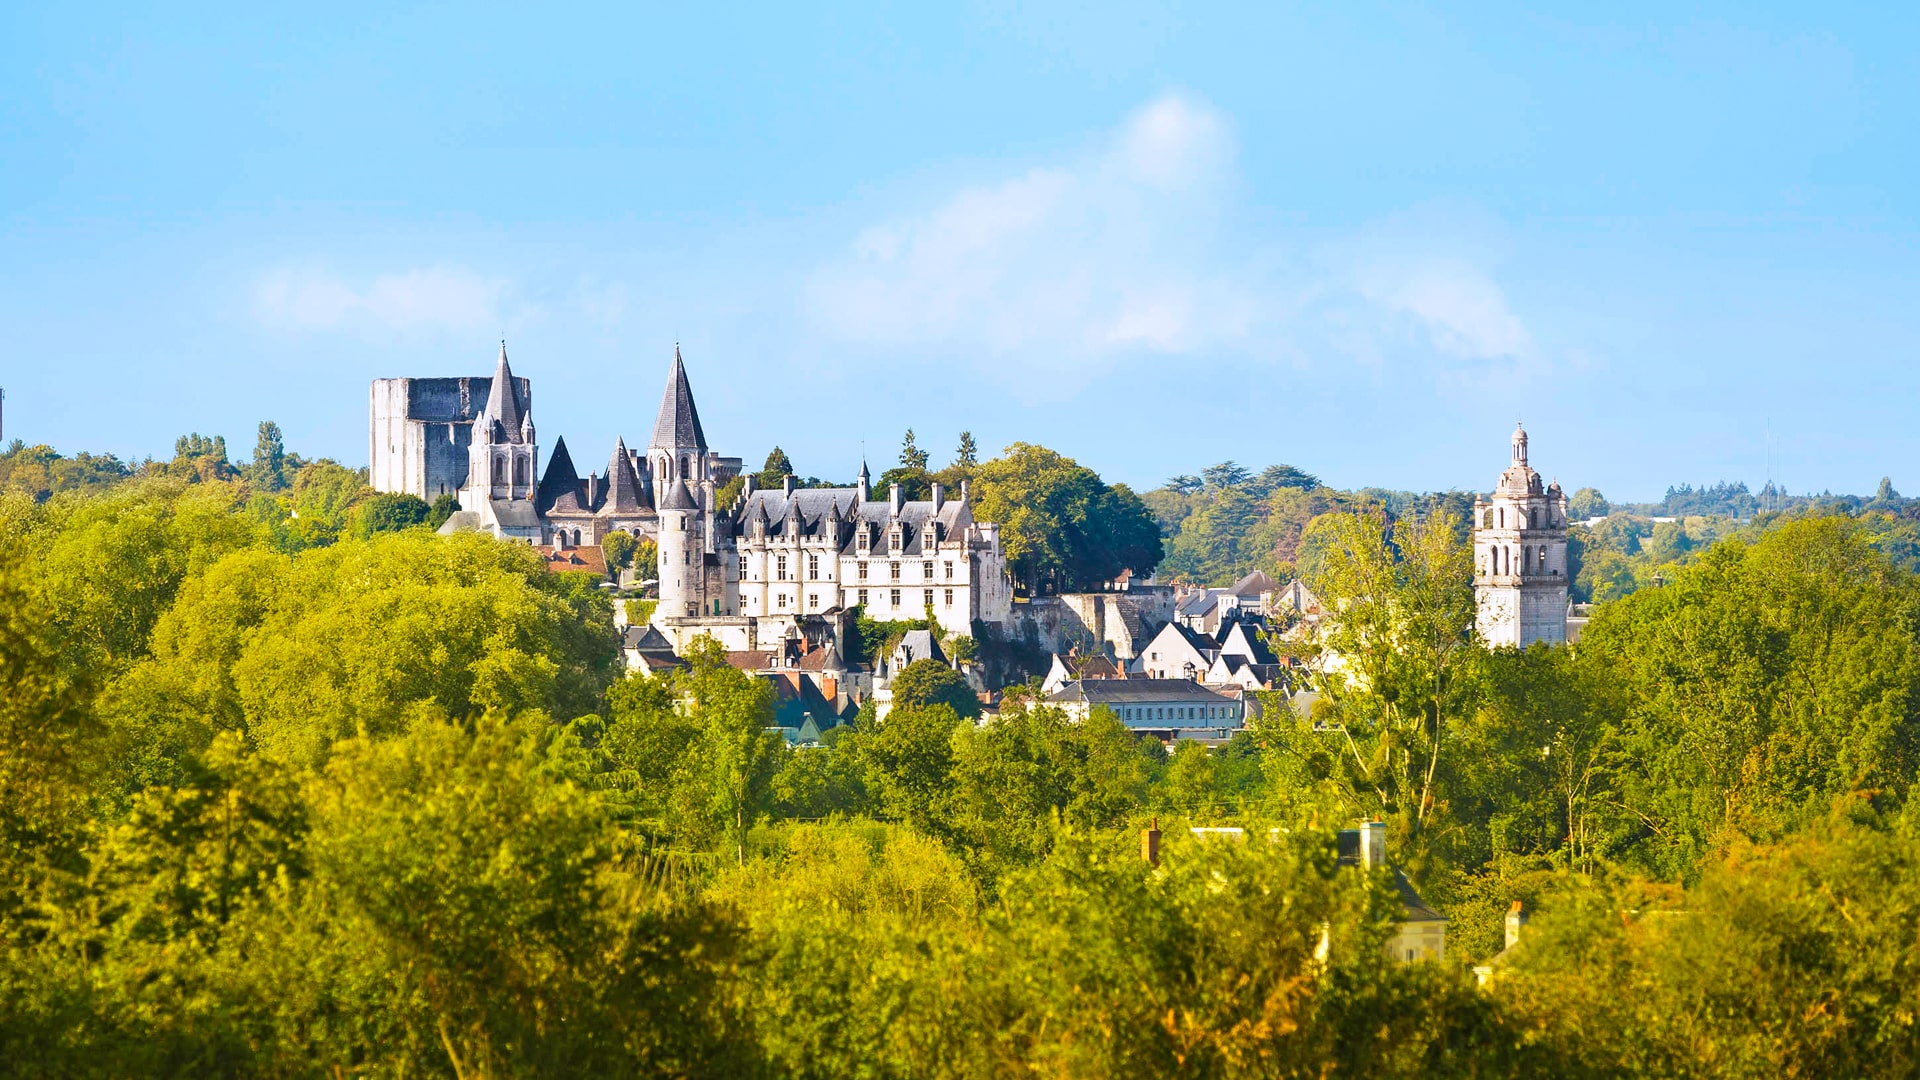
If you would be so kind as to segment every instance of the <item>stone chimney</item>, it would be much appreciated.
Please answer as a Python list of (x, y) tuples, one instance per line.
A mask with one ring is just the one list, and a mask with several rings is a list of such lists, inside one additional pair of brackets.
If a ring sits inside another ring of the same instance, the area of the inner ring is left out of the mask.
[(931, 486), (931, 500), (933, 511), (936, 515), (941, 509), (944, 501), (942, 484), (936, 480)]
[(789, 474), (783, 478), (783, 493), (787, 495), (791, 495), (795, 489), (795, 483), (793, 475)]
[(597, 473), (590, 473), (587, 482), (587, 507), (590, 509), (598, 503), (601, 495), (601, 479)]
[(1380, 821), (1368, 821), (1362, 823), (1359, 830), (1360, 836), (1360, 854), (1362, 867), (1369, 870), (1386, 867), (1386, 824)]
[(1159, 861), (1159, 852), (1161, 836), (1156, 815), (1152, 820), (1150, 827), (1142, 831), (1142, 854), (1143, 860), (1153, 867), (1157, 868)]
[(1528, 916), (1521, 901), (1516, 899), (1512, 901), (1505, 917), (1505, 948), (1512, 949), (1519, 941), (1523, 930), (1528, 920)]
[(889, 498), (890, 513), (897, 516), (901, 512), (904, 503), (901, 486), (898, 482), (890, 484)]
[(969, 501), (969, 481), (965, 479), (961, 479), (959, 500), (964, 504)]
[(750, 496), (756, 489), (756, 481), (755, 474), (749, 472), (744, 474), (742, 492), (743, 496)]

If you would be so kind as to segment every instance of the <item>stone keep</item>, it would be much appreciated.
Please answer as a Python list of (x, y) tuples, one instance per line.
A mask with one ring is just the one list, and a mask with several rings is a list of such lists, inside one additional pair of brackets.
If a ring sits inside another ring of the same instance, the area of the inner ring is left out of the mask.
[(1532, 642), (1565, 643), (1569, 594), (1566, 523), (1567, 501), (1558, 482), (1543, 487), (1540, 474), (1528, 465), (1528, 435), (1519, 425), (1512, 436), (1511, 464), (1502, 474), (1490, 498), (1476, 500), (1474, 512), (1475, 591), (1477, 606), (1476, 630), (1487, 645), (1527, 648)]

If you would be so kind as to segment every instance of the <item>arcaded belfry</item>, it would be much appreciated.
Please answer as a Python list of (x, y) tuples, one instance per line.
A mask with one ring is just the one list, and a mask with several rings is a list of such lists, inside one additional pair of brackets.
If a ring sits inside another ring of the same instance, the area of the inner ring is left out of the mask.
[(1566, 640), (1569, 591), (1566, 523), (1567, 499), (1557, 481), (1543, 488), (1541, 477), (1528, 463), (1528, 435), (1518, 424), (1512, 436), (1511, 465), (1502, 473), (1490, 499), (1476, 499), (1474, 539), (1477, 633), (1487, 645), (1526, 648), (1538, 640), (1558, 645)]

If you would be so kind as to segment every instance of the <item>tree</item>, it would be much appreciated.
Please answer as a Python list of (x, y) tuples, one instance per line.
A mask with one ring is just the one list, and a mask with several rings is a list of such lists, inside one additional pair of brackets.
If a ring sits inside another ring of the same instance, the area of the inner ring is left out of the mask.
[(253, 456), (243, 473), (244, 478), (256, 491), (277, 492), (287, 487), (287, 466), (282, 434), (277, 424), (271, 421), (262, 421), (259, 425), (257, 440)]
[(609, 565), (617, 569), (624, 569), (631, 566), (639, 543), (632, 535), (624, 530), (613, 530), (602, 537), (600, 546)]
[(358, 534), (363, 537), (425, 525), (431, 516), (433, 508), (423, 500), (411, 494), (399, 493), (379, 493), (359, 504), (356, 510), (359, 520)]
[(979, 716), (980, 708), (978, 699), (962, 674), (931, 658), (914, 661), (897, 674), (892, 683), (894, 705), (912, 707), (945, 705), (962, 718), (970, 719)]
[(690, 668), (683, 676), (683, 691), (689, 699), (700, 731), (689, 752), (689, 774), (699, 790), (709, 819), (734, 849), (739, 863), (745, 863), (745, 836), (773, 804), (772, 780), (779, 770), (786, 747), (783, 737), (770, 728), (773, 718), (773, 692), (770, 684), (727, 666), (724, 649), (704, 634), (686, 650)]
[(903, 702), (897, 696), (884, 722), (858, 722), (853, 733), (843, 738), (833, 753), (847, 753), (861, 772), (866, 788), (873, 793), (881, 813), (935, 836), (947, 832), (947, 803), (953, 759), (953, 738), (963, 720), (947, 703)]
[(1327, 514), (1314, 522), (1327, 538), (1326, 559), (1308, 583), (1331, 611), (1338, 613), (1324, 631), (1325, 651), (1342, 659), (1344, 669), (1322, 664), (1316, 680), (1335, 705), (1339, 728), (1324, 735), (1336, 745), (1347, 794), (1369, 809), (1395, 816), (1414, 839), (1436, 812), (1436, 790), (1448, 728), (1468, 702), (1471, 680), (1461, 677), (1474, 652), (1471, 550), (1459, 540), (1458, 522), (1450, 515), (1389, 523), (1383, 515), (1368, 513)]
[(917, 447), (913, 430), (909, 428), (904, 435), (899, 461), (902, 468), (924, 472), (929, 462), (929, 454)]
[(176, 439), (175, 458), (167, 467), (169, 474), (195, 481), (231, 480), (237, 473), (228, 461), (224, 436), (204, 437), (196, 432)]
[(1016, 442), (1004, 456), (981, 465), (974, 499), (976, 516), (1000, 524), (1002, 541), (1014, 578), (1031, 591), (1059, 591), (1096, 588), (1126, 568), (1143, 575), (1150, 572), (1162, 557), (1160, 530), (1140, 498), (1123, 485), (1107, 486), (1093, 471), (1044, 447)]
[(775, 446), (768, 454), (761, 470), (755, 474), (755, 485), (762, 489), (780, 488), (786, 478), (794, 475), (794, 469), (788, 455), (779, 446)]
[(442, 525), (459, 509), (458, 501), (453, 495), (444, 493), (435, 498), (431, 505), (430, 511), (426, 523), (429, 527), (437, 530)]
[(954, 464), (962, 469), (971, 469), (977, 466), (977, 450), (974, 438), (970, 431), (961, 431)]
[(1166, 487), (1178, 494), (1185, 495), (1191, 495), (1200, 491), (1204, 485), (1201, 479), (1189, 474), (1173, 476), (1166, 482)]
[(1584, 487), (1575, 491), (1568, 501), (1568, 517), (1574, 521), (1584, 521), (1607, 516), (1611, 511), (1610, 504), (1596, 488)]
[(1227, 461), (1205, 468), (1201, 474), (1205, 487), (1215, 489), (1240, 487), (1250, 479), (1251, 475), (1246, 469), (1231, 461)]

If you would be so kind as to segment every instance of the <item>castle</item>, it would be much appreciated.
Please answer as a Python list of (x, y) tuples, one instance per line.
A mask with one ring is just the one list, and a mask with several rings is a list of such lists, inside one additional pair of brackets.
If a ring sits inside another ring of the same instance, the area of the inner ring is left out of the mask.
[(1559, 644), (1566, 642), (1569, 589), (1567, 554), (1567, 499), (1557, 481), (1543, 488), (1540, 475), (1528, 463), (1528, 435), (1518, 424), (1512, 436), (1510, 466), (1502, 473), (1490, 499), (1476, 499), (1474, 511), (1475, 592), (1477, 605), (1476, 632), (1489, 645), (1525, 648), (1537, 641)]
[[(793, 636), (842, 638), (850, 610), (856, 606), (880, 620), (932, 617), (947, 631), (969, 635), (976, 620), (1003, 629), (1012, 618), (1012, 588), (996, 524), (975, 520), (967, 483), (951, 493), (935, 483), (929, 500), (905, 501), (897, 484), (877, 499), (865, 463), (853, 488), (797, 489), (789, 476), (780, 489), (758, 489), (737, 458), (722, 457), (709, 450), (678, 347), (645, 458), (618, 440), (605, 474), (580, 478), (562, 439), (557, 440), (544, 472), (535, 483), (537, 456), (530, 383), (512, 375), (503, 342), (493, 378), (375, 379), (371, 392), (372, 483), (377, 490), (410, 493), (427, 500), (452, 494), (460, 505), (442, 530), (470, 529), (557, 548), (597, 544), (616, 528), (657, 542), (659, 601), (651, 621), (677, 650), (704, 633), (731, 650), (749, 650)], [(743, 479), (738, 497), (721, 507), (718, 492), (737, 476)]]

